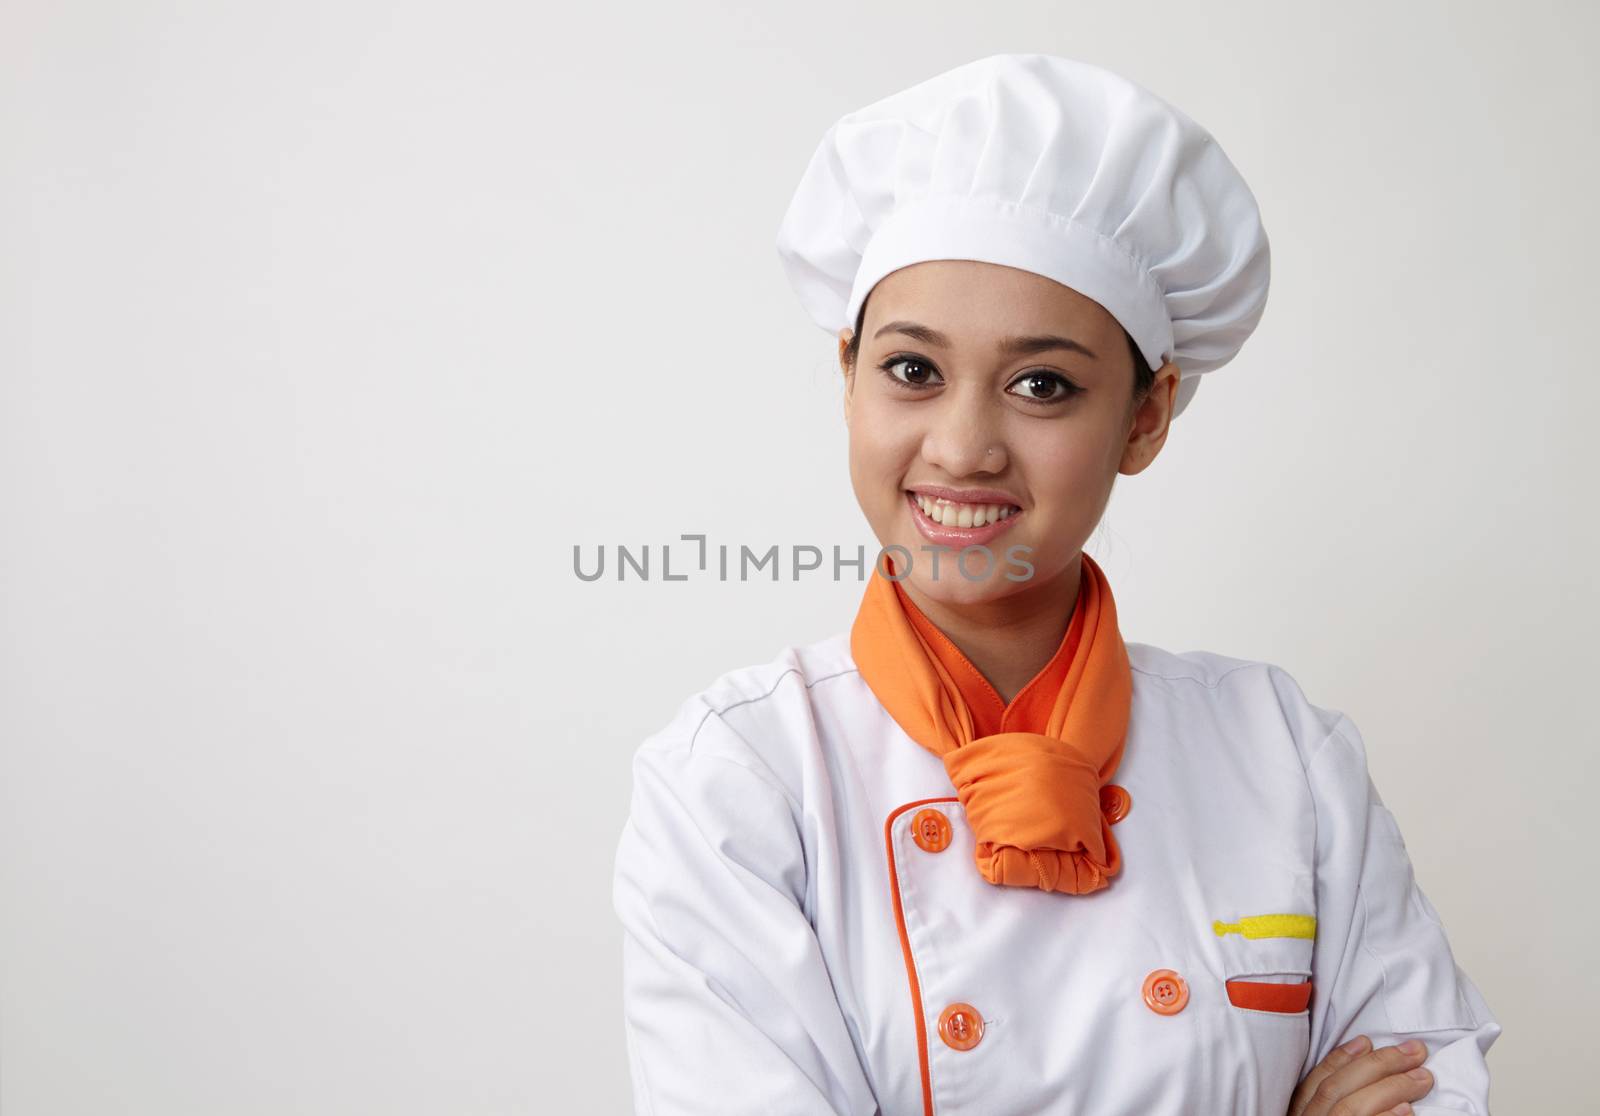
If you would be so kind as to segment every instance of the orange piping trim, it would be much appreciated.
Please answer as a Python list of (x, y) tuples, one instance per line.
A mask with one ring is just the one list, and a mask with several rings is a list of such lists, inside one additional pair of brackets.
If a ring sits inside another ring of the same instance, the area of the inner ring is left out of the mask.
[(915, 1017), (924, 1116), (933, 1116), (933, 1107), (926, 1027), (919, 982), (916, 973), (914, 959), (906, 930), (892, 836), (893, 822), (905, 812), (916, 807), (938, 802), (959, 802), (959, 797), (939, 797), (919, 800), (902, 805), (890, 813), (885, 823), (885, 842), (895, 919), (906, 967)]

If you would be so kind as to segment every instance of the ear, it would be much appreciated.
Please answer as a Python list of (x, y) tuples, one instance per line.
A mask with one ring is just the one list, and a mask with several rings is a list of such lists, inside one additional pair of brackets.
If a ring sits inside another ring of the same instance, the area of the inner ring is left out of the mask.
[(1155, 458), (1163, 447), (1170, 429), (1180, 376), (1179, 367), (1169, 360), (1157, 370), (1150, 391), (1134, 412), (1127, 441), (1118, 470), (1120, 474), (1133, 475), (1144, 470)]
[(845, 382), (843, 398), (844, 417), (847, 424), (849, 423), (855, 378), (854, 370), (847, 361), (846, 354), (853, 332), (849, 327), (843, 327), (838, 334), (838, 360)]

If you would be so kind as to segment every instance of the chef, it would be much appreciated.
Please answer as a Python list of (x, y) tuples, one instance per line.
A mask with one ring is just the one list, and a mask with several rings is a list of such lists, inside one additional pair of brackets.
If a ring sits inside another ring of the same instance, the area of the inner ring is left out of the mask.
[(1123, 640), (1105, 571), (1083, 550), (1116, 481), (1148, 468), (1204, 375), (1228, 363), (1256, 327), (1267, 300), (1270, 253), (1254, 196), (1214, 139), (1184, 114), (1130, 81), (1082, 62), (1041, 55), (1001, 55), (969, 63), (843, 117), (823, 137), (781, 222), (779, 258), (806, 311), (838, 338), (854, 492), (882, 547), (849, 630), (725, 675), (689, 700), (634, 755), (631, 810), (616, 853), (614, 902), (623, 926), (624, 1027), (638, 1113), (1040, 1116), (1296, 1116), (1488, 1113), (1486, 1053), (1501, 1029), (1453, 955), (1438, 915), (1416, 883), (1400, 831), (1369, 777), (1362, 734), (1342, 711), (1313, 704), (1286, 670), (1269, 663)]

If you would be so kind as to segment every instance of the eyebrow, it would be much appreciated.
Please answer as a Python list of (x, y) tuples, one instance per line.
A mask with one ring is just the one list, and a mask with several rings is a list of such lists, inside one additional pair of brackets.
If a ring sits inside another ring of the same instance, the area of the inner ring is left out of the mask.
[[(1067, 337), (1049, 334), (1011, 337), (1002, 341), (999, 346), (1000, 351), (1008, 355), (1030, 355), (1059, 349), (1077, 352), (1091, 359), (1098, 359), (1096, 354), (1083, 344)], [(946, 335), (925, 325), (910, 321), (895, 321), (886, 324), (873, 335), (875, 339), (889, 332), (896, 332), (930, 345), (949, 347), (951, 342)]]

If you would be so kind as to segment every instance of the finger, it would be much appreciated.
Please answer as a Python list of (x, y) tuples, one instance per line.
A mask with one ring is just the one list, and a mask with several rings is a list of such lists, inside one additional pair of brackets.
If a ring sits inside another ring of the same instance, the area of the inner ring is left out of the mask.
[(1433, 1088), (1432, 1074), (1420, 1066), (1409, 1071), (1382, 1079), (1353, 1092), (1341, 1102), (1341, 1111), (1347, 1111), (1353, 1116), (1377, 1116), (1390, 1113), (1398, 1106), (1425, 1096)]
[[(1323, 1078), (1313, 1092), (1303, 1116), (1328, 1116), (1340, 1101), (1362, 1089), (1389, 1078), (1404, 1074), (1424, 1061), (1427, 1054), (1425, 1045), (1415, 1039), (1399, 1045), (1381, 1048), (1356, 1057)], [(1410, 1096), (1397, 1096), (1395, 1100), (1370, 1110), (1379, 1114), (1401, 1100), (1415, 1099)], [(1365, 1112), (1369, 1109), (1357, 1109), (1353, 1111)], [(1431, 1076), (1427, 1085), (1431, 1089)]]
[(1332, 1050), (1307, 1076), (1296, 1089), (1287, 1116), (1307, 1116), (1307, 1109), (1320, 1083), (1337, 1070), (1342, 1068), (1370, 1049), (1371, 1041), (1367, 1035), (1361, 1035)]

